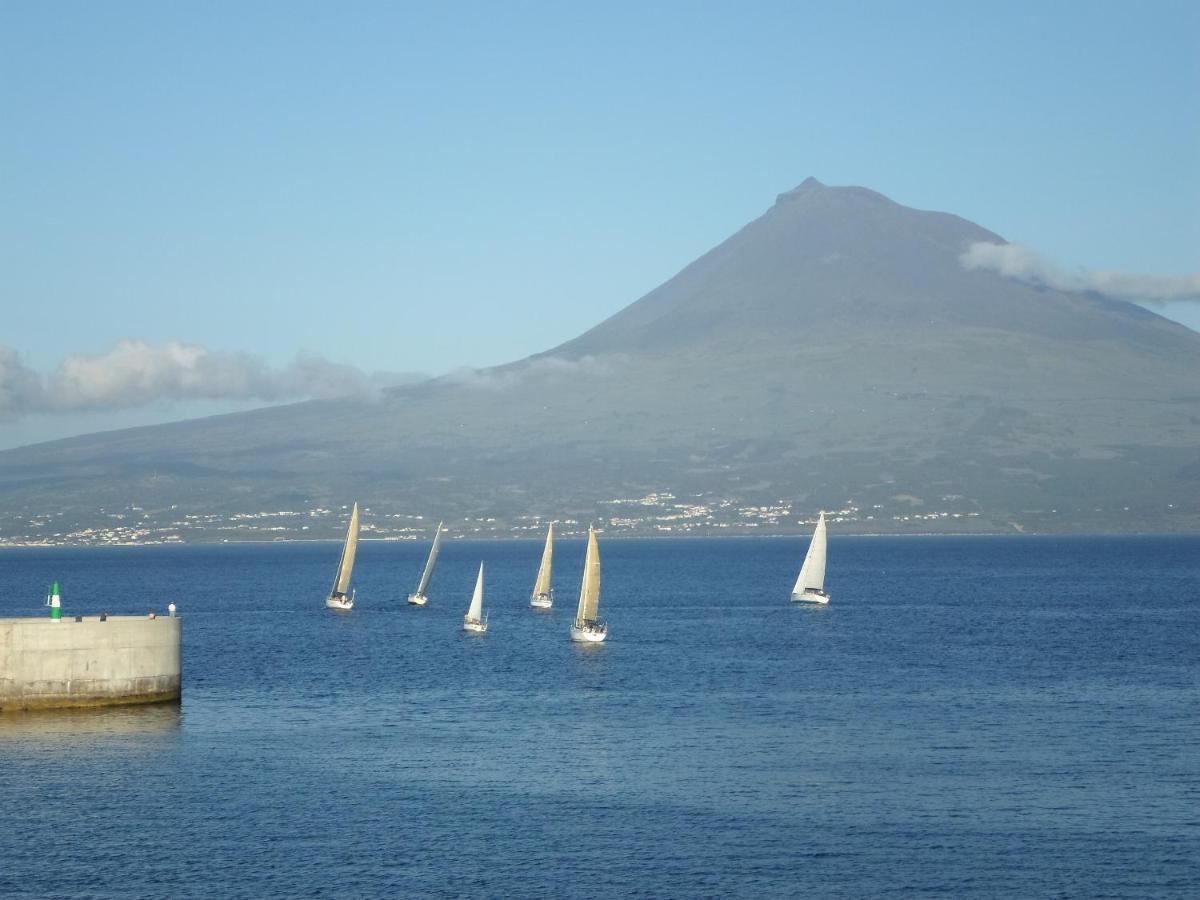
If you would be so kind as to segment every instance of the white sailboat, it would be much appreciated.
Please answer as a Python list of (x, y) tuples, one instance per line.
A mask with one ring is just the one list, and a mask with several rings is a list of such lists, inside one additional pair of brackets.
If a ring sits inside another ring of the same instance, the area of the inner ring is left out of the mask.
[(463, 630), (475, 633), (485, 633), (488, 628), (487, 620), (482, 615), (484, 564), (481, 562), (477, 579), (469, 609), (464, 618)]
[(549, 527), (540, 565), (530, 600), (531, 607), (542, 609), (552, 609), (553, 601), (552, 572), (553, 538), (553, 522)]
[(355, 593), (349, 590), (356, 551), (359, 528), (359, 512), (357, 502), (353, 506), (341, 557), (331, 592), (324, 603), (328, 609), (349, 610), (353, 608), (355, 601)]
[(595, 530), (589, 526), (588, 541), (584, 564), (584, 569), (576, 616), (570, 628), (571, 641), (593, 643), (603, 642), (607, 636), (607, 625), (597, 618), (600, 593), (600, 560)]
[(430, 552), (420, 580), (416, 590), (407, 597), (408, 603), (420, 606), (424, 606), (428, 602), (427, 591), (433, 572), (440, 547), (442, 535), (444, 532), (443, 523), (439, 522)]
[(826, 563), (826, 526), (823, 511), (821, 511), (813, 536), (791, 595), (791, 600), (795, 602), (808, 602), (828, 605), (830, 597), (824, 590)]

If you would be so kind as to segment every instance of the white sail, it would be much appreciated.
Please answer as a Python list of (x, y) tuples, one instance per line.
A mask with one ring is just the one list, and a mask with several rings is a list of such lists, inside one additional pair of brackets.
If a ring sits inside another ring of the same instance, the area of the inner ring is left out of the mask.
[(428, 558), (419, 583), (415, 592), (417, 596), (424, 596), (430, 582), (439, 550), (443, 531), (443, 523), (439, 522)]
[(551, 595), (552, 575), (553, 533), (553, 522), (549, 527), (539, 569), (537, 575), (533, 592), (534, 597)]
[(355, 559), (359, 528), (359, 510), (356, 502), (353, 506), (341, 557), (332, 590), (334, 595), (343, 595), (347, 593), (350, 585), (353, 567)]
[(584, 570), (575, 623), (576, 628), (582, 628), (585, 623), (595, 621), (597, 617), (600, 594), (601, 573), (598, 546), (594, 528), (589, 528), (588, 541), (584, 564)]
[(481, 621), (482, 615), (484, 564), (481, 562), (471, 602), (466, 616), (467, 620), (477, 622)]
[(826, 549), (826, 526), (823, 512), (821, 512), (811, 541), (793, 590), (793, 595), (800, 595), (806, 590), (823, 591), (824, 587), (827, 554)]

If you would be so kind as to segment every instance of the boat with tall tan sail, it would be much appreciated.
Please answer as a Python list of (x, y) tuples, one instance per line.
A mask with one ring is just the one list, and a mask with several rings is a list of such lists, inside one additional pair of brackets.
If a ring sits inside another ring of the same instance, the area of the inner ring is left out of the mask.
[(338, 610), (351, 610), (355, 603), (355, 593), (350, 589), (359, 531), (359, 507), (354, 502), (340, 560), (331, 591), (325, 602), (327, 608)]
[(540, 565), (530, 600), (530, 606), (539, 609), (552, 609), (553, 601), (552, 572), (553, 540), (553, 521), (549, 526)]
[(468, 611), (464, 617), (463, 629), (468, 632), (483, 634), (488, 628), (487, 618), (483, 616), (482, 606), (483, 600), (484, 564), (481, 562), (471, 602)]
[(791, 595), (792, 602), (804, 602), (820, 604), (829, 604), (830, 597), (824, 590), (827, 552), (826, 547), (827, 542), (825, 516), (821, 511), (814, 533)]
[(584, 568), (576, 616), (570, 627), (570, 637), (572, 641), (586, 643), (600, 643), (606, 639), (608, 631), (607, 624), (598, 619), (601, 577), (600, 560), (595, 529), (589, 526), (587, 547), (584, 564)]
[(439, 521), (432, 546), (416, 590), (408, 596), (407, 600), (410, 605), (424, 606), (428, 603), (427, 591), (431, 580), (444, 532), (443, 523)]

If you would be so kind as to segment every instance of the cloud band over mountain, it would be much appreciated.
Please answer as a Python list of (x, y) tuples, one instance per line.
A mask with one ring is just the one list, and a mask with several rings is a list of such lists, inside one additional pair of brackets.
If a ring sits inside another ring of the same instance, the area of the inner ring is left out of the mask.
[(1141, 304), (1160, 306), (1177, 302), (1200, 302), (1200, 274), (1180, 276), (1156, 276), (1108, 271), (1066, 270), (1030, 249), (1018, 244), (1000, 244), (989, 242), (975, 242), (959, 258), (964, 268), (994, 271), (1004, 277), (1031, 284), (1069, 291), (1088, 291)]
[(580, 374), (591, 376), (601, 376), (626, 363), (628, 359), (622, 354), (608, 354), (603, 357), (587, 355), (577, 359), (571, 359), (558, 356), (543, 356), (524, 361), (518, 366), (501, 367), (489, 369), (459, 368), (441, 377), (441, 382), (474, 388), (501, 391), (527, 385), (532, 382), (545, 382), (554, 380), (559, 377)]
[(11, 418), (27, 414), (127, 409), (165, 401), (225, 400), (277, 401), (368, 394), (389, 386), (421, 380), (417, 374), (366, 373), (354, 367), (331, 362), (315, 354), (301, 353), (287, 365), (276, 369), (252, 354), (208, 350), (202, 345), (174, 341), (158, 344), (128, 338), (102, 354), (78, 354), (67, 357), (52, 374), (44, 375), (26, 366), (14, 350), (0, 345), (0, 417)]

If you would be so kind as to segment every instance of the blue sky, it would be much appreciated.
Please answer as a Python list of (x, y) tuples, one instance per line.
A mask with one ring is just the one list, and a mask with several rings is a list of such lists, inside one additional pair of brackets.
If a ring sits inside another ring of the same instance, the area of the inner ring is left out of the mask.
[[(441, 4), (309, 3), (8, 3), (0, 4), (0, 278), (5, 314), (0, 340), (30, 370), (47, 373), (72, 354), (104, 354), (122, 340), (190, 342), (283, 368), (302, 350), (369, 371), (436, 373), (512, 360), (565, 341), (636, 299), (770, 206), (776, 194), (813, 175), (829, 184), (865, 184), (907, 205), (955, 212), (1069, 267), (1180, 275), (1200, 271), (1200, 15), (1194, 3), (1007, 3), (991, 8), (953, 3), (774, 4), (770, 3)], [(0, 419), (0, 445), (232, 408), (237, 402), (157, 403), (131, 412), (66, 412)], [(1200, 328), (1200, 307), (1180, 305), (1169, 313)]]

